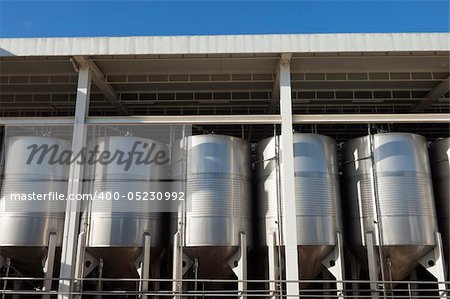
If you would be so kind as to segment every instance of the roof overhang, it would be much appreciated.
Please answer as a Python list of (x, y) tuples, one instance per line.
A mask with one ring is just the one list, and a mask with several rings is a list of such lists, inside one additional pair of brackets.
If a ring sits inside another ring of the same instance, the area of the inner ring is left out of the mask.
[(374, 52), (407, 51), (450, 51), (450, 33), (385, 33), (375, 34), (371, 33), (357, 34), (294, 34), (272, 35), (230, 35), (208, 36), (152, 36), (118, 37), (42, 38), (10, 38), (0, 39), (0, 56), (53, 56), (96, 55), (137, 55), (160, 54), (222, 54), (245, 53), (253, 54), (266, 53), (311, 53), (334, 52)]

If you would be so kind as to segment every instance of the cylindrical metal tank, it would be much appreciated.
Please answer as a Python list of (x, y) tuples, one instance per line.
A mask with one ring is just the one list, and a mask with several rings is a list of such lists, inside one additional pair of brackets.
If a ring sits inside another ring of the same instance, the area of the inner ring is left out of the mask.
[[(333, 249), (337, 244), (337, 232), (342, 232), (342, 221), (340, 205), (339, 186), (336, 145), (334, 140), (326, 136), (315, 134), (302, 134), (293, 134), (295, 183), (296, 199), (297, 239), (298, 243), (300, 278), (305, 279), (314, 279), (323, 268), (321, 262)], [(282, 215), (282, 204), (278, 200), (281, 194), (281, 181), (277, 173), (276, 148), (276, 140), (279, 136), (264, 139), (257, 144), (256, 153), (257, 166), (259, 215), (261, 222), (261, 239), (266, 243), (267, 235), (277, 230), (278, 213), (281, 218), (281, 225), (283, 224)], [(282, 239), (281, 247), (286, 243)]]
[[(43, 195), (53, 192), (66, 195), (67, 189), (67, 182), (69, 165), (51, 162), (53, 152), (57, 153), (55, 157), (63, 151), (69, 149), (69, 142), (64, 140), (50, 137), (25, 136), (21, 137), (10, 137), (5, 140), (5, 163), (3, 180), (0, 199), (0, 255), (11, 258), (13, 266), (24, 273), (40, 275), (42, 271), (42, 261), (46, 254), (50, 233), (56, 233), (56, 246), (61, 246), (64, 221), (65, 201), (53, 201), (49, 200), (33, 201), (12, 200), (12, 196), (18, 194), (22, 196)], [(30, 160), (31, 146), (41, 147), (44, 151), (40, 151)], [(48, 148), (48, 153), (43, 152)], [(42, 161), (38, 160), (43, 156)]]
[[(226, 263), (231, 256), (236, 253), (240, 245), (240, 233), (246, 234), (248, 244), (251, 243), (251, 229), (249, 144), (240, 138), (218, 135), (199, 135), (187, 137), (186, 142), (187, 163), (186, 174), (186, 200), (184, 252), (193, 259), (198, 259), (198, 276), (206, 278), (220, 278), (233, 276), (230, 268)], [(182, 221), (183, 214), (178, 213), (178, 222)]]
[(430, 156), (434, 187), (439, 226), (443, 241), (445, 251), (447, 266), (450, 262), (450, 138), (446, 138), (435, 142), (430, 149)]
[[(150, 200), (136, 200), (139, 191), (143, 199), (145, 192), (164, 192), (163, 180), (168, 178), (168, 163), (142, 163), (136, 164), (138, 157), (135, 153), (131, 164), (121, 163), (116, 159), (109, 163), (95, 163), (92, 172), (91, 194), (97, 194), (97, 199), (92, 200), (89, 212), (89, 217), (85, 214), (84, 221), (88, 223), (87, 249), (104, 260), (104, 269), (109, 277), (137, 277), (135, 262), (141, 253), (144, 233), (151, 234), (151, 254), (155, 257), (162, 247), (161, 236), (164, 227), (161, 213), (156, 213), (151, 210)], [(129, 153), (134, 150), (144, 152), (140, 159), (144, 159), (151, 150), (153, 155), (158, 152), (164, 152), (166, 157), (169, 157), (168, 150), (165, 145), (154, 140), (136, 137), (124, 136), (115, 136), (111, 137), (98, 138), (96, 144), (100, 153), (109, 152), (112, 156), (116, 153), (124, 152), (124, 159), (130, 158)], [(103, 200), (99, 197), (110, 193), (113, 200)], [(114, 200), (114, 194), (120, 194), (119, 200)]]
[(350, 233), (346, 237), (358, 257), (365, 263), (366, 245), (366, 234), (372, 232), (376, 248), (382, 248), (383, 265), (387, 279), (402, 280), (417, 266), (417, 262), (435, 246), (435, 238), (434, 234), (437, 230), (437, 224), (427, 146), (425, 138), (419, 135), (404, 133), (383, 133), (353, 139), (345, 143), (343, 172), (346, 191), (345, 204), (349, 213), (348, 217)]

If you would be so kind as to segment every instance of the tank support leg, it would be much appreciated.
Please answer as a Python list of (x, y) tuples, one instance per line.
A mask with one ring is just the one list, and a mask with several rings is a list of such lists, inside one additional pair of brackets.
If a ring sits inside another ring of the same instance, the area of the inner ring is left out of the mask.
[[(87, 252), (85, 247), (86, 241), (86, 232), (82, 231), (78, 237), (76, 257), (75, 268), (75, 272), (74, 276), (75, 280), (73, 284), (74, 286), (74, 291), (81, 293), (83, 288), (83, 284), (81, 279), (85, 277), (91, 273), (99, 264), (99, 260), (91, 254)], [(73, 297), (74, 299), (81, 298), (81, 295), (74, 295)]]
[[(103, 269), (104, 263), (102, 258), (100, 258), (99, 261), (98, 269), (99, 271), (99, 278), (97, 284), (97, 292), (99, 292), (99, 294), (102, 290), (103, 284), (102, 286), (103, 273)], [(103, 296), (101, 295), (98, 295), (95, 297), (99, 299)]]
[(275, 281), (278, 279), (279, 273), (279, 268), (277, 264), (276, 251), (276, 243), (277, 233), (278, 232), (274, 231), (267, 235), (268, 260), (269, 279), (270, 283), (269, 281), (270, 298), (275, 298), (276, 295), (278, 290), (277, 285)]
[(344, 265), (344, 255), (342, 237), (341, 233), (338, 232), (336, 236), (337, 243), (334, 249), (322, 262), (322, 263), (333, 276), (335, 277), (336, 281), (337, 298), (344, 298), (344, 284), (343, 282), (345, 274)]
[(182, 277), (193, 264), (193, 261), (185, 255), (183, 253), (181, 243), (181, 233), (177, 232), (174, 236), (173, 260), (173, 276), (172, 291), (174, 295), (173, 298), (175, 299), (179, 299), (182, 297), (178, 294), (182, 293)]
[(238, 298), (246, 298), (247, 296), (245, 295), (247, 288), (247, 281), (246, 283), (247, 277), (247, 239), (245, 233), (240, 233), (240, 246), (239, 250), (228, 262), (233, 271), (236, 275), (238, 279)]
[(375, 299), (379, 298), (378, 285), (378, 269), (377, 262), (375, 245), (374, 240), (374, 236), (373, 232), (367, 232), (366, 235), (366, 241), (368, 261), (369, 275), (371, 292), (372, 296), (371, 297)]
[(441, 235), (438, 231), (435, 234), (435, 239), (436, 245), (433, 250), (420, 260), (419, 263), (431, 274), (436, 278), (438, 282), (439, 298), (447, 298), (446, 293), (446, 287), (444, 283), (446, 279), (445, 274), (445, 265), (443, 257), (443, 249)]
[[(9, 277), (9, 273), (11, 266), (11, 262), (10, 258), (6, 258), (5, 267), (6, 265), (6, 272), (5, 276), (6, 278)], [(7, 284), (8, 280), (5, 279), (3, 285), (3, 292), (2, 299), (5, 299), (6, 297), (6, 296), (5, 292), (7, 288)]]
[[(44, 291), (47, 292), (51, 291), (53, 274), (55, 258), (56, 248), (56, 233), (50, 233), (49, 237), (48, 246), (48, 250), (47, 257), (44, 268), (44, 279), (45, 277), (44, 286)], [(51, 295), (47, 294), (43, 295), (43, 299), (49, 299)]]
[[(75, 268), (74, 277), (75, 279), (82, 278), (84, 275), (85, 259), (85, 234), (87, 234), (83, 231), (79, 234), (78, 238), (77, 247), (76, 257)], [(73, 281), (74, 287), (74, 291), (82, 292), (82, 282), (77, 280)], [(76, 298), (82, 296), (73, 296)]]
[[(142, 259), (141, 264), (140, 275), (141, 279), (143, 279), (140, 284), (140, 292), (148, 292), (149, 288), (149, 284), (148, 280), (150, 277), (149, 273), (150, 271), (150, 264), (151, 242), (151, 238), (150, 234), (146, 233), (144, 233), (143, 238)], [(142, 295), (142, 298), (145, 299), (149, 297), (146, 295)]]

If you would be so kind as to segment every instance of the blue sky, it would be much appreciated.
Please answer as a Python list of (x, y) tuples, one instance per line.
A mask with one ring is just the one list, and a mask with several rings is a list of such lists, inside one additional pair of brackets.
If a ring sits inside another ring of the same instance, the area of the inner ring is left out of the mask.
[(312, 1), (295, 0), (287, 1), (186, 1), (53, 1), (10, 1), (0, 0), (0, 37), (95, 36), (164, 35), (247, 34), (300, 33), (381, 32), (449, 32), (449, 0), (407, 1), (386, 1), (374, 0), (344, 1), (340, 0)]

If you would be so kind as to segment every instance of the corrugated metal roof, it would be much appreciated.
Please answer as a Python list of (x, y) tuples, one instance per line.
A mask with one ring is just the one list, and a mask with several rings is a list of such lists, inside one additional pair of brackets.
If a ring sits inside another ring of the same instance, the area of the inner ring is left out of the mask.
[(450, 51), (450, 33), (403, 33), (371, 34), (298, 34), (276, 35), (233, 35), (211, 36), (170, 36), (114, 37), (62, 38), (22, 38), (0, 39), (0, 56), (43, 56), (86, 55), (134, 55), (157, 54), (189, 54), (276, 53), (288, 52), (294, 53), (329, 52), (370, 52), (411, 51)]

